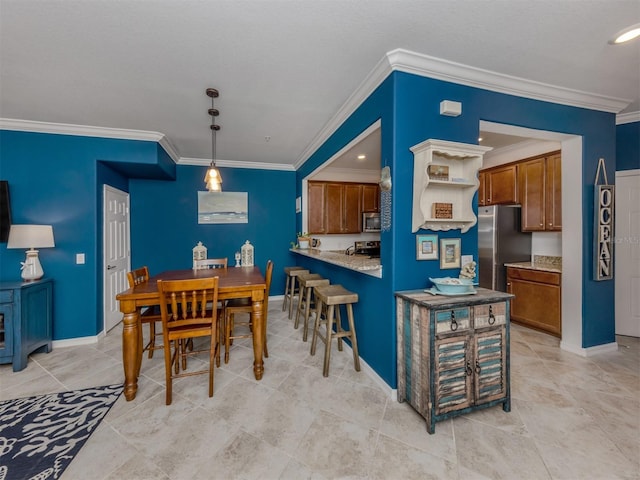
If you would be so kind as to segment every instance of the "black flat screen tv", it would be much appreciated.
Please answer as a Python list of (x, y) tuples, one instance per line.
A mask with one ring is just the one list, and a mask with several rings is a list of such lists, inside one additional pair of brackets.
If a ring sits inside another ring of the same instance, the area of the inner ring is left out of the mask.
[(9, 232), (11, 224), (11, 212), (9, 190), (9, 185), (7, 180), (0, 180), (0, 243), (6, 243), (8, 240)]

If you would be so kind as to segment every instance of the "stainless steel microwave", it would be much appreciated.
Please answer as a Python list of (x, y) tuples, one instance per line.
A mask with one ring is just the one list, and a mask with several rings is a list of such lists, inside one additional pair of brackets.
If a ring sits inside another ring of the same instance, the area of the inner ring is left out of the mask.
[(362, 220), (362, 232), (381, 232), (381, 221), (379, 212), (364, 212)]

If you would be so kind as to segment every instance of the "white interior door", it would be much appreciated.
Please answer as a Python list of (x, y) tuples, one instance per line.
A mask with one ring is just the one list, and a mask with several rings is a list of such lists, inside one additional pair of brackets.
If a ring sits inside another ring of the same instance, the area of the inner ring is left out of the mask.
[(640, 337), (640, 170), (616, 172), (615, 203), (615, 277), (615, 334), (620, 335)]
[(116, 325), (123, 319), (115, 296), (128, 288), (127, 273), (130, 268), (130, 235), (129, 194), (104, 184), (103, 199), (104, 197), (103, 210), (104, 225), (103, 232), (103, 255), (104, 321), (105, 333)]

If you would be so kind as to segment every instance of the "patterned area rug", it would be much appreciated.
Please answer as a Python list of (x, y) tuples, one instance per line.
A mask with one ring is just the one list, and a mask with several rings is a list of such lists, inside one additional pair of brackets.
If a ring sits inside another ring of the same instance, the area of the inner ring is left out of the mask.
[(95, 430), (123, 390), (123, 385), (112, 385), (4, 401), (0, 402), (0, 480), (58, 479), (89, 437)]

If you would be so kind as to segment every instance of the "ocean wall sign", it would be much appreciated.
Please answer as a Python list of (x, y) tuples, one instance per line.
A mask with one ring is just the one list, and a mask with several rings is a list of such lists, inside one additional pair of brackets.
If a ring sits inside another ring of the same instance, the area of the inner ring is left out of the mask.
[[(605, 162), (601, 157), (598, 164), (594, 186), (594, 211), (595, 215), (594, 224), (595, 229), (594, 236), (594, 281), (600, 281), (613, 279), (614, 274), (613, 269), (614, 264), (613, 260), (614, 234), (614, 209), (615, 189), (615, 185), (608, 185)], [(605, 184), (598, 184), (602, 172)]]

